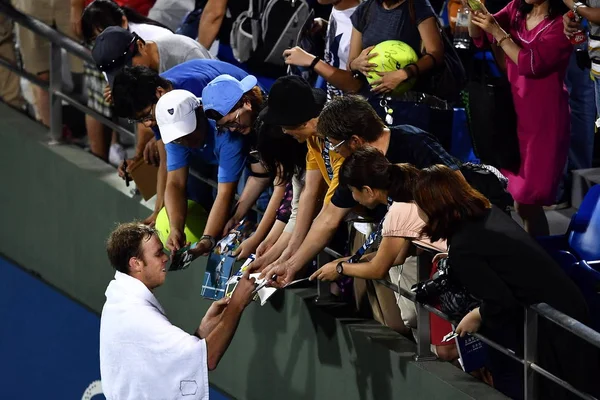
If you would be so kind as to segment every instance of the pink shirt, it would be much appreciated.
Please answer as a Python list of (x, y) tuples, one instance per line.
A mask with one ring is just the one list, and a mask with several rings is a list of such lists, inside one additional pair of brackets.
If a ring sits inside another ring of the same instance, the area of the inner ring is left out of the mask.
[(414, 203), (394, 202), (385, 217), (382, 230), (383, 237), (400, 237), (410, 239), (415, 243), (434, 250), (443, 252), (447, 251), (447, 245), (445, 240), (441, 240), (433, 243), (428, 238), (421, 235), (421, 231), (426, 224), (418, 213), (418, 206)]

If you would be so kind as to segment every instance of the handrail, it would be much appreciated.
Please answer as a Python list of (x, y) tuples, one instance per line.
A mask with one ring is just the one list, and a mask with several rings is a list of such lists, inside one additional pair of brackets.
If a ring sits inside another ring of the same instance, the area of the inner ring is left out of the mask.
[[(579, 390), (535, 363), (537, 336), (537, 319), (527, 314), (525, 335), (528, 335), (527, 326), (532, 325), (536, 327), (529, 333), (530, 337), (525, 339), (531, 341), (534, 347), (531, 351), (533, 355), (531, 359), (526, 355), (525, 359), (518, 357), (514, 351), (503, 346), (478, 333), (470, 334), (472, 336), (524, 366), (525, 370), (531, 370), (560, 385), (583, 399), (594, 400), (593, 396)], [(600, 348), (600, 333), (594, 330), (573, 318), (557, 310), (545, 303), (532, 304), (529, 309), (565, 329), (596, 347)], [(432, 313), (456, 326), (459, 322), (453, 320), (440, 310), (428, 304), (417, 302), (415, 294), (393, 283), (383, 279), (375, 280), (375, 281), (417, 304), (428, 312)], [(534, 377), (526, 374), (529, 380), (526, 384), (525, 399), (535, 398), (534, 388), (527, 389), (528, 385), (533, 386)], [(336, 259), (344, 256), (330, 248), (324, 248), (323, 253)], [(428, 253), (433, 253), (429, 248), (419, 247)], [(428, 341), (424, 347), (429, 348)], [(422, 359), (424, 354), (418, 354)], [(418, 338), (423, 337), (419, 333)], [(421, 329), (418, 325), (417, 330)]]
[(577, 320), (557, 310), (545, 303), (540, 303), (529, 306), (540, 315), (565, 329), (596, 347), (600, 348), (600, 333), (589, 327)]

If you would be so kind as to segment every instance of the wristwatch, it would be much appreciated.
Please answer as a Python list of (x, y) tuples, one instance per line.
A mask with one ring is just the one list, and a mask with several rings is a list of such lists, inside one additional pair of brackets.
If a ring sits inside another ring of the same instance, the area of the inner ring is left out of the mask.
[(216, 246), (216, 241), (213, 236), (208, 235), (204, 235), (200, 238), (199, 242), (201, 242), (205, 240), (209, 241), (211, 246), (210, 245), (209, 251), (212, 251)]
[(337, 264), (336, 269), (336, 270), (339, 275), (343, 275), (343, 262), (345, 261), (341, 261)]
[(572, 10), (575, 15), (577, 19), (581, 19), (581, 17), (578, 13), (579, 6), (580, 7), (586, 7), (586, 5), (584, 3), (580, 2), (575, 2)]

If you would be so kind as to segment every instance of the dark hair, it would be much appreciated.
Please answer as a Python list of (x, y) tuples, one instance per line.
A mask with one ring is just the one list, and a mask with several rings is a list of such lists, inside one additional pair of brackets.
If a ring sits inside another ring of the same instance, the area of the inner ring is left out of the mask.
[(107, 240), (106, 245), (107, 254), (110, 262), (113, 267), (120, 272), (125, 273), (129, 273), (129, 260), (133, 257), (143, 259), (142, 244), (142, 240), (149, 240), (153, 235), (157, 234), (155, 229), (146, 225), (136, 222), (119, 224), (116, 229), (110, 234)]
[(435, 165), (421, 171), (416, 182), (413, 193), (415, 201), (428, 218), (428, 222), (422, 233), (435, 241), (451, 237), (461, 224), (469, 220), (481, 218), (491, 206), (489, 200), (469, 184), (460, 173), (444, 165)]
[(89, 44), (95, 36), (95, 31), (102, 31), (110, 26), (121, 26), (123, 17), (124, 17), (131, 23), (155, 25), (171, 31), (172, 30), (160, 23), (144, 16), (129, 7), (120, 7), (114, 0), (95, 0), (86, 7), (82, 13), (81, 20), (82, 34), (85, 42)]
[[(548, 16), (550, 20), (551, 20), (568, 12), (569, 10), (562, 0), (548, 0)], [(520, 20), (525, 20), (527, 15), (533, 10), (533, 4), (527, 4), (525, 0), (519, 0), (518, 11), (516, 18), (512, 21), (515, 25), (516, 28)]]
[(256, 126), (257, 138), (257, 144), (256, 149), (258, 152), (262, 163), (265, 168), (273, 177), (278, 176), (283, 182), (291, 182), (292, 178), (294, 174), (302, 175), (306, 167), (306, 156), (308, 149), (305, 143), (300, 143), (292, 137), (283, 133), (281, 127), (267, 124), (258, 119)]
[[(264, 99), (262, 91), (258, 86), (254, 86), (251, 90), (243, 94), (239, 101), (233, 106), (230, 112), (237, 109), (242, 107), (247, 102), (251, 104), (255, 120), (256, 118), (264, 106)], [(216, 110), (211, 109), (206, 111), (207, 118), (217, 121), (225, 117)]]
[(368, 146), (355, 152), (349, 157), (345, 159), (340, 169), (339, 178), (339, 185), (350, 186), (360, 189), (366, 186), (376, 189), (384, 190), (388, 191), (388, 195), (394, 202), (409, 202), (413, 200), (412, 193), (413, 187), (419, 172), (417, 168), (410, 164), (391, 164), (385, 156), (378, 149)]
[(170, 82), (159, 75), (156, 71), (144, 66), (136, 66), (134, 67), (126, 67), (115, 76), (114, 82), (112, 88), (112, 96), (116, 115), (123, 118), (136, 118), (136, 115), (157, 102), (156, 90), (159, 86), (166, 90), (171, 87)]
[(326, 104), (319, 116), (317, 127), (317, 131), (320, 135), (338, 140), (346, 140), (355, 135), (363, 139), (368, 142), (372, 142), (378, 139), (386, 126), (366, 99), (359, 96), (350, 95), (333, 98), (330, 102)]

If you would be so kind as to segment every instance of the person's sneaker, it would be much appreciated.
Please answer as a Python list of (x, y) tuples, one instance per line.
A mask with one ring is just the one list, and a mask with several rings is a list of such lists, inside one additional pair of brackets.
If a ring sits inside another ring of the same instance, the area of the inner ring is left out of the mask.
[(568, 201), (564, 201), (559, 203), (547, 206), (545, 206), (542, 208), (546, 211), (552, 211), (561, 210), (569, 208), (570, 205)]
[(125, 148), (121, 144), (117, 143), (113, 143), (110, 147), (109, 154), (109, 163), (114, 166), (118, 168), (123, 162), (127, 158), (127, 154)]

